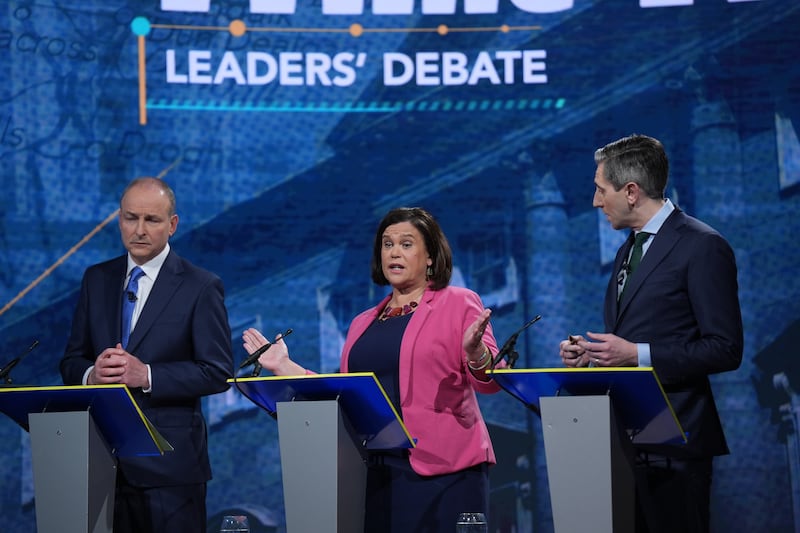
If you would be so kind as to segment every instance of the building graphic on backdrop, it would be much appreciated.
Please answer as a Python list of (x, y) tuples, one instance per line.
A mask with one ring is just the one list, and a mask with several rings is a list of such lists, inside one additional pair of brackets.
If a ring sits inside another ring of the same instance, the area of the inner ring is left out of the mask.
[[(442, 222), (455, 253), (454, 284), (474, 288), (493, 311), (492, 324), (499, 342), (538, 313), (544, 318), (520, 337), (518, 367), (556, 366), (554, 348), (563, 335), (602, 328), (598, 299), (608, 281), (609, 267), (622, 238), (591, 205), (594, 147), (634, 131), (662, 138), (672, 158), (669, 197), (686, 211), (713, 224), (730, 240), (736, 252), (746, 336), (743, 368), (713, 381), (733, 454), (715, 464), (715, 531), (790, 531), (800, 522), (800, 456), (797, 435), (800, 382), (793, 356), (800, 314), (799, 251), (796, 245), (800, 161), (797, 45), (799, 3), (665, 0), (485, 1), (144, 2), (119, 0), (81, 9), (13, 1), (0, 32), (8, 78), (0, 116), (4, 195), (0, 201), (0, 288), (14, 295), (21, 279), (28, 283), (118, 207), (117, 194), (130, 176), (170, 169), (167, 178), (178, 193), (181, 226), (172, 243), (177, 252), (222, 275), (236, 350), (243, 328), (254, 326), (266, 332), (294, 328), (289, 347), (307, 368), (335, 372), (349, 319), (384, 294), (368, 281), (369, 248), (375, 223), (391, 206), (424, 205)], [(208, 496), (212, 513), (248, 506), (247, 514), (280, 525), (282, 508), (276, 424), (233, 389), (205, 400), (214, 473)], [(83, 267), (119, 253), (119, 239), (109, 223), (3, 317), (1, 347), (12, 355), (38, 337), (43, 344), (15, 368), (15, 382), (56, 384), (58, 362)], [(550, 532), (545, 468), (538, 420), (504, 395), (480, 399), (500, 461), (492, 471), (492, 500), (498, 517), (522, 531)], [(11, 530), (28, 523), (34, 505), (27, 435), (17, 427), (0, 425), (0, 456), (6, 457), (0, 504)], [(525, 84), (523, 62), (541, 63), (538, 82)], [(626, 38), (609, 27), (607, 20), (617, 21)], [(585, 45), (600, 40), (606, 53)], [(54, 58), (59, 43), (67, 43), (66, 52)], [(393, 74), (385, 77), (388, 56)]]

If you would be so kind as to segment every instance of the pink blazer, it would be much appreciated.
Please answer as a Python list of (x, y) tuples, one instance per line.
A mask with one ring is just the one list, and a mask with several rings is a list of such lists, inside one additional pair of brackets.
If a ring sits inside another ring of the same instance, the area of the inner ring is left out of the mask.
[[(483, 382), (473, 377), (466, 364), (466, 355), (462, 347), (464, 332), (484, 308), (479, 296), (471, 290), (457, 287), (447, 287), (439, 291), (426, 290), (406, 329), (401, 344), (399, 367), (400, 408), (404, 422), (413, 438), (417, 440), (417, 448), (410, 450), (410, 462), (414, 471), (421, 475), (432, 475), (450, 473), (484, 462), (492, 463), (496, 461), (488, 431), (479, 409), (476, 392), (494, 393), (501, 389), (494, 381)], [(347, 372), (350, 350), (355, 342), (375, 319), (388, 302), (389, 295), (380, 304), (356, 316), (351, 323), (343, 349), (340, 371)], [(492, 354), (498, 353), (490, 324), (482, 338)]]

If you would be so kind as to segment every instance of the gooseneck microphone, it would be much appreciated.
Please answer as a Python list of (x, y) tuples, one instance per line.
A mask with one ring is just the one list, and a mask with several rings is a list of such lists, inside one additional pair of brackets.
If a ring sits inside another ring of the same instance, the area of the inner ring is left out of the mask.
[[(260, 356), (270, 348), (274, 344), (267, 341), (264, 345), (260, 347), (247, 357), (244, 361), (240, 366), (239, 369), (241, 369), (247, 366), (256, 362)], [(285, 338), (287, 336), (292, 333), (293, 330), (290, 327), (286, 332), (281, 335), (276, 340)]]
[(11, 361), (6, 365), (0, 369), (0, 381), (3, 381), (7, 384), (11, 384), (12, 381), (9, 375), (12, 369), (35, 348), (38, 346), (39, 342), (38, 340), (34, 340), (33, 342), (22, 354)]
[(511, 369), (516, 362), (518, 355), (515, 349), (515, 345), (520, 334), (526, 329), (542, 318), (541, 314), (536, 316), (525, 324), (508, 339), (497, 354), (492, 364), (493, 369), (504, 357), (508, 356), (508, 365)]

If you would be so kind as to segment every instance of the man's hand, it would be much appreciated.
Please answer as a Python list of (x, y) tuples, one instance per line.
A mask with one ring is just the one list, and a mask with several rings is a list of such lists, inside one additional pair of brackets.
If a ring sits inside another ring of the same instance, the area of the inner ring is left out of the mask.
[(575, 368), (588, 366), (589, 362), (588, 358), (585, 355), (585, 349), (578, 343), (585, 340), (582, 336), (578, 335), (578, 336), (569, 335), (568, 339), (561, 341), (560, 346), (560, 355), (565, 366)]
[(597, 333), (587, 332), (586, 335), (589, 341), (584, 340), (578, 341), (578, 345), (584, 350), (585, 357), (596, 366), (601, 367), (609, 367), (638, 366), (638, 352), (635, 344), (613, 334), (607, 333)]
[(140, 387), (146, 389), (150, 386), (148, 378), (147, 366), (136, 357), (124, 350), (119, 342), (114, 348), (107, 348), (97, 357), (94, 367), (87, 379), (87, 384), (124, 384), (132, 388)]

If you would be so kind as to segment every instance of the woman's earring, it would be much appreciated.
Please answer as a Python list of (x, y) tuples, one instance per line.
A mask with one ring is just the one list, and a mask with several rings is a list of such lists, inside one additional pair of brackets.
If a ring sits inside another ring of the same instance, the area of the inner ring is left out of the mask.
[(426, 280), (430, 280), (431, 279), (433, 275), (433, 271), (431, 266), (430, 265), (427, 267), (426, 274)]

